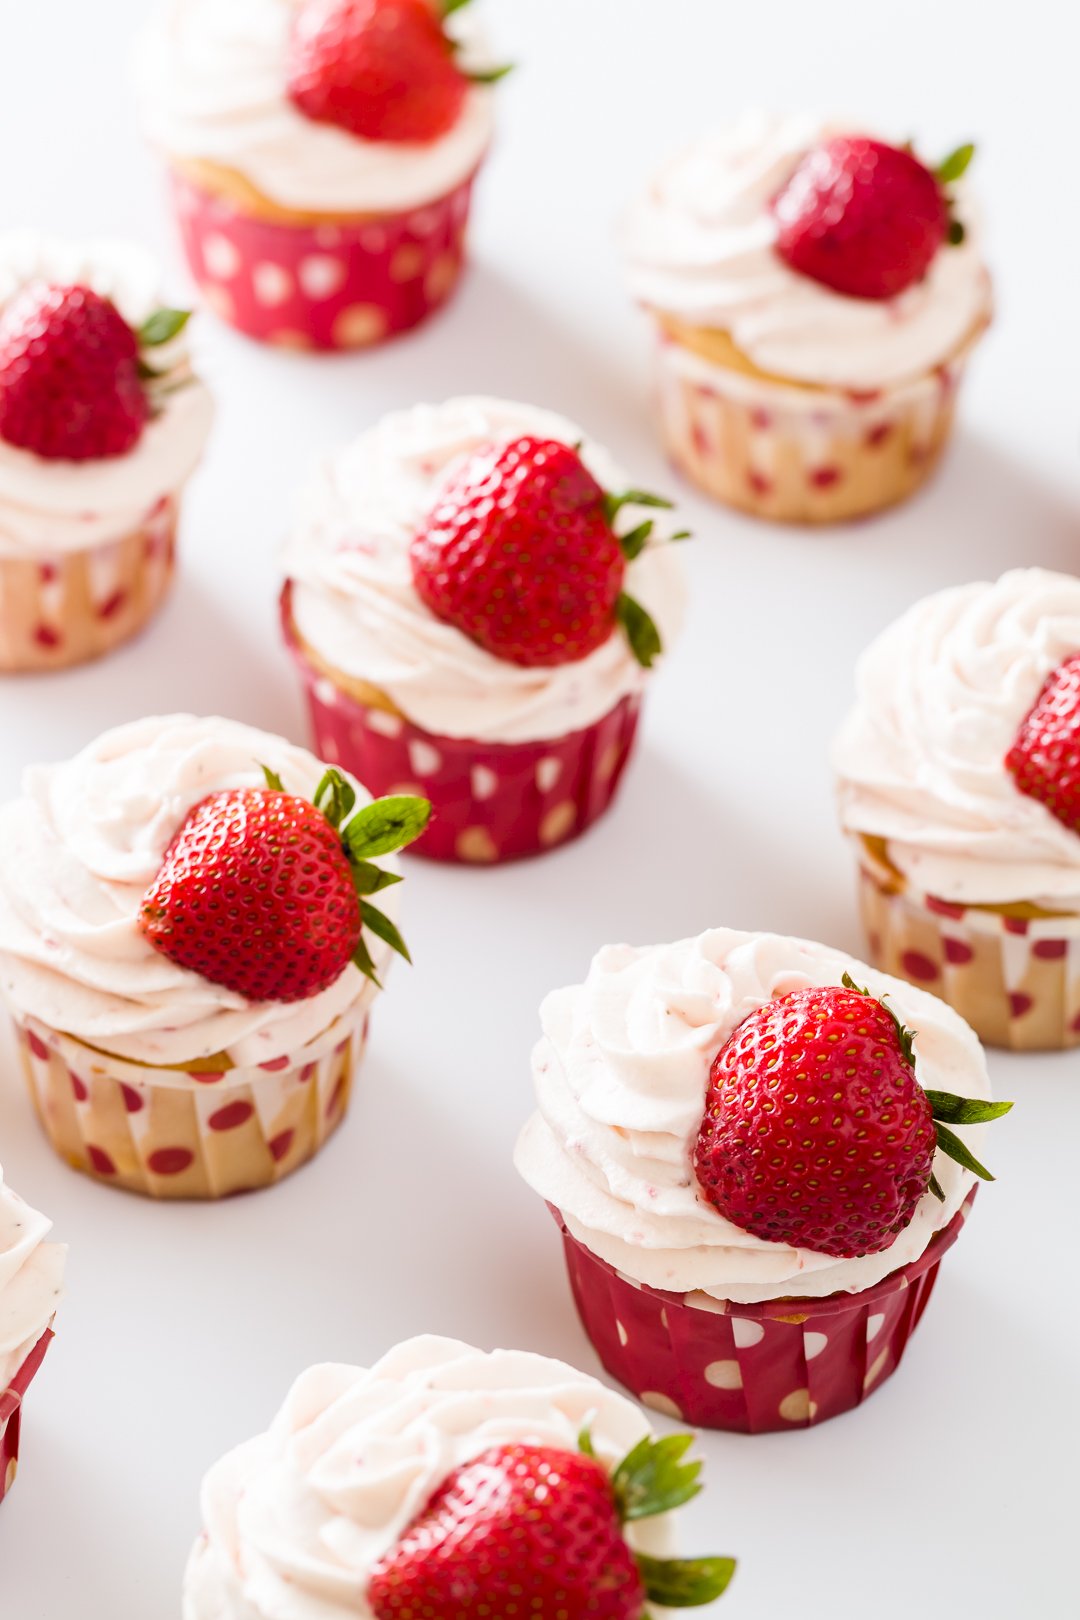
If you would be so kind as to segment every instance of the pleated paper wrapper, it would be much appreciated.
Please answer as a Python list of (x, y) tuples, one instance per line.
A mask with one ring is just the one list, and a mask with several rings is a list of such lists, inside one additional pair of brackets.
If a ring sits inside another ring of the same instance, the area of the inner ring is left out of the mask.
[(214, 191), (174, 169), (172, 190), (184, 252), (206, 304), (220, 317), (254, 339), (290, 349), (347, 350), (372, 346), (416, 326), (445, 303), (460, 280), (473, 178), (431, 203), (405, 212), (358, 218), (291, 219), (250, 213), (225, 190)]
[(0, 1503), (12, 1487), (16, 1477), (20, 1446), (23, 1406), (26, 1394), (33, 1379), (41, 1365), (53, 1336), (49, 1328), (39, 1339), (24, 1360), (7, 1387), (0, 1391)]
[(350, 1012), (298, 1052), (252, 1067), (170, 1069), (137, 1064), (97, 1050), (30, 1018), (15, 1023), (33, 1106), (54, 1149), (71, 1166), (104, 1184), (160, 1199), (212, 1199), (270, 1186), (309, 1160), (343, 1121), (367, 1036), (368, 1012)]
[(650, 1289), (626, 1279), (577, 1241), (553, 1209), (561, 1228), (571, 1285), (582, 1324), (606, 1370), (648, 1407), (699, 1427), (753, 1433), (806, 1428), (857, 1407), (894, 1373), (932, 1294), (942, 1257), (957, 1237), (974, 1199), (974, 1191), (949, 1226), (935, 1236), (921, 1257), (860, 1294), (837, 1294), (821, 1299), (781, 1299), (753, 1305), (715, 1302), (712, 1310), (688, 1301), (686, 1296)]

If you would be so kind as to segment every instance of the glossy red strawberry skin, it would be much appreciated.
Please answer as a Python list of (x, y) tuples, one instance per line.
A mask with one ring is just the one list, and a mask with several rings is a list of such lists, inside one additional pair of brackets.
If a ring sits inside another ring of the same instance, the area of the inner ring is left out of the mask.
[(857, 990), (834, 986), (796, 991), (765, 1004), (738, 1025), (713, 1062), (694, 1163), (701, 1194), (726, 1220), (760, 1238), (847, 1259), (880, 1252), (908, 1225), (932, 1175), (937, 1135), (930, 1103), (905, 1056), (895, 1020), (883, 1004)]
[(293, 22), (288, 55), (288, 92), (295, 105), (312, 120), (333, 124), (363, 139), (400, 143), (431, 142), (448, 132), (458, 120), (470, 83), (457, 64), (439, 12), (432, 0), (305, 0)]
[(910, 152), (869, 138), (835, 137), (807, 153), (771, 205), (778, 227), (777, 252), (794, 270), (847, 296), (875, 300), (894, 298), (924, 277), (949, 230), (949, 204), (937, 177)]
[(1047, 680), (1034, 706), (1026, 716), (1007, 755), (1005, 764), (1020, 792), (1041, 802), (1056, 818), (1073, 831), (1080, 833), (1080, 653), (1066, 660)]
[(604, 493), (572, 448), (558, 442), (525, 435), (510, 442), (477, 448), (451, 474), (411, 546), (410, 557), (414, 587), (431, 611), (495, 656), (526, 667), (555, 666), (583, 659), (604, 643), (615, 629), (615, 608), (625, 576), (625, 558), (605, 512)]
[(415, 1522), (372, 1572), (367, 1599), (377, 1620), (461, 1620), (461, 1616), (532, 1616), (542, 1620), (640, 1620), (646, 1607), (643, 1584), (632, 1553), (624, 1538), (610, 1481), (600, 1463), (587, 1456), (538, 1445), (520, 1444), (495, 1447), (458, 1469), (444, 1482)]
[(340, 834), (312, 803), (272, 789), (243, 789), (213, 793), (193, 808), (166, 851), (161, 869), (143, 899), (139, 926), (154, 948), (171, 961), (254, 1002), (290, 1002), (314, 996), (334, 983), (350, 962), (361, 935), (360, 905)]
[(151, 411), (138, 370), (138, 338), (111, 303), (84, 286), (56, 286), (42, 282), (29, 284), (11, 299), (0, 315), (0, 439), (49, 460), (87, 461), (124, 455), (138, 443)]

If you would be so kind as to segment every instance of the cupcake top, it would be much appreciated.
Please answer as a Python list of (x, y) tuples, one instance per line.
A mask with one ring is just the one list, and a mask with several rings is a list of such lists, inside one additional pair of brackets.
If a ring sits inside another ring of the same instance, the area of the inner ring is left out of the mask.
[(8, 1386), (39, 1339), (49, 1326), (61, 1297), (66, 1247), (44, 1241), (52, 1223), (30, 1207), (5, 1184), (0, 1169), (0, 1391)]
[[(606, 947), (595, 956), (584, 984), (552, 993), (541, 1007), (543, 1036), (534, 1053), (533, 1070), (539, 1107), (520, 1138), (515, 1162), (528, 1184), (560, 1212), (572, 1236), (622, 1274), (646, 1286), (683, 1295), (707, 1308), (711, 1300), (755, 1303), (785, 1297), (815, 1298), (866, 1289), (921, 1255), (935, 1233), (953, 1220), (973, 1184), (972, 1175), (939, 1149), (932, 1162), (943, 1198), (926, 1191), (893, 1242), (854, 1259), (763, 1238), (725, 1218), (706, 1196), (695, 1163), (715, 1059), (743, 1021), (777, 999), (811, 987), (840, 986), (846, 972), (914, 1032), (913, 1052), (921, 1088), (983, 1099), (989, 1096), (985, 1060), (978, 1040), (964, 1021), (938, 998), (882, 975), (827, 947), (792, 938), (716, 929), (690, 940), (652, 948)], [(978, 1148), (978, 1131), (965, 1131), (965, 1141)]]
[[(300, 1376), (268, 1432), (238, 1447), (208, 1472), (202, 1491), (204, 1534), (193, 1551), (185, 1583), (183, 1620), (374, 1620), (367, 1594), (372, 1573), (454, 1469), (494, 1447), (525, 1441), (576, 1453), (582, 1429), (588, 1428), (597, 1459), (612, 1467), (651, 1430), (637, 1406), (567, 1365), (533, 1354), (505, 1351), (485, 1353), (453, 1340), (423, 1336), (399, 1345), (369, 1370), (341, 1365), (315, 1366)], [(636, 1550), (663, 1557), (671, 1547), (671, 1515), (667, 1514), (627, 1526), (627, 1540)]]
[[(152, 412), (133, 447), (122, 454), (79, 460), (48, 458), (0, 437), (0, 557), (43, 556), (87, 548), (122, 537), (142, 525), (163, 497), (176, 493), (195, 467), (209, 431), (213, 406), (206, 388), (192, 375), (185, 338), (179, 335), (151, 350), (153, 369), (162, 375), (153, 392)], [(162, 304), (160, 274), (153, 257), (139, 247), (120, 242), (69, 243), (24, 229), (0, 233), (0, 317), (22, 290), (37, 285), (86, 287), (111, 302), (129, 327), (137, 330)]]
[(803, 117), (777, 117), (756, 113), (684, 150), (663, 166), (631, 209), (624, 224), (623, 243), (633, 295), (646, 307), (695, 327), (722, 330), (758, 369), (782, 379), (865, 390), (897, 383), (947, 362), (989, 314), (989, 283), (971, 205), (962, 187), (954, 194), (954, 216), (967, 228), (963, 243), (938, 250), (923, 278), (894, 298), (849, 297), (793, 269), (777, 252), (780, 225), (770, 205), (807, 153), (831, 137), (852, 132), (852, 126)]
[(1080, 911), (1080, 835), (1029, 792), (1022, 792), (1006, 761), (1020, 728), (1052, 674), (1080, 651), (1080, 579), (1035, 568), (1009, 571), (996, 581), (949, 588), (919, 601), (872, 643), (858, 663), (856, 703), (834, 745), (842, 823), (849, 832), (886, 840), (889, 859), (922, 893), (954, 902), (997, 904), (1031, 902), (1055, 910)]
[[(16, 1014), (135, 1062), (174, 1067), (223, 1054), (233, 1065), (261, 1065), (295, 1053), (374, 998), (375, 986), (351, 963), (330, 986), (304, 1000), (256, 1002), (161, 955), (139, 925), (144, 897), (161, 872), (167, 850), (193, 808), (215, 792), (265, 786), (264, 766), (276, 773), (287, 792), (310, 801), (325, 769), (312, 755), (280, 738), (229, 720), (176, 715), (135, 721), (104, 734), (68, 763), (27, 769), (22, 797), (0, 809), (0, 986)], [(392, 954), (381, 939), (370, 938), (370, 950), (380, 979)], [(385, 896), (385, 910), (395, 912), (396, 888)], [(360, 806), (370, 802), (364, 790), (352, 782)]]
[[(504, 744), (558, 737), (593, 724), (627, 696), (642, 691), (648, 674), (617, 627), (587, 656), (563, 663), (528, 667), (497, 656), (430, 610), (418, 593), (410, 563), (410, 544), (457, 466), (479, 446), (507, 444), (525, 434), (575, 448), (586, 469), (606, 491), (625, 491), (629, 482), (607, 452), (567, 419), (541, 409), (485, 398), (464, 398), (392, 414), (342, 451), (323, 458), (302, 496), (296, 527), (285, 556), (293, 622), (300, 639), (334, 670), (378, 689), (416, 725), (438, 734)], [(654, 523), (651, 541), (626, 567), (626, 588), (655, 620), (665, 647), (678, 631), (683, 605), (682, 571), (675, 547), (663, 543), (680, 529), (675, 512), (627, 503), (614, 518), (615, 533), (626, 535), (646, 521)]]
[[(303, 0), (167, 0), (139, 45), (136, 62), (143, 121), (151, 140), (170, 158), (204, 160), (238, 172), (267, 199), (284, 208), (299, 211), (354, 214), (404, 211), (434, 202), (470, 178), (486, 152), (492, 133), (492, 92), (482, 84), (471, 84), (451, 128), (431, 140), (409, 141), (364, 138), (343, 127), (308, 117), (289, 95), (290, 37)], [(456, 59), (465, 67), (483, 56), (474, 18), (467, 8), (449, 18), (449, 29), (462, 48)]]

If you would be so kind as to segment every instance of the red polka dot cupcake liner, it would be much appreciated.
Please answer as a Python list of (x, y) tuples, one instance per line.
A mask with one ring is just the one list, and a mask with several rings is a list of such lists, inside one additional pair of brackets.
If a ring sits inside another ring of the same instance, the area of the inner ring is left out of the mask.
[(214, 1199), (273, 1185), (312, 1158), (342, 1122), (348, 1106), (355, 1072), (366, 1044), (368, 1014), (340, 1019), (297, 1053), (251, 1067), (197, 1065), (188, 1070), (145, 1066), (104, 1053), (31, 1019), (15, 1023), (34, 1109), (54, 1149), (70, 1166), (104, 1184), (158, 1199)]
[(965, 368), (967, 350), (933, 371), (899, 386), (868, 392), (788, 384), (711, 363), (662, 332), (657, 363), (657, 405), (665, 446), (676, 466), (704, 491), (727, 504), (767, 519), (810, 524), (837, 522), (867, 515), (908, 498), (927, 480), (936, 467), (951, 434), (957, 394)]
[(375, 796), (401, 792), (418, 794), (432, 801), (434, 812), (429, 828), (411, 850), (435, 860), (473, 864), (493, 864), (537, 855), (577, 838), (611, 806), (635, 741), (641, 698), (629, 695), (594, 725), (554, 740), (502, 745), (445, 737), (422, 730), (393, 709), (365, 705), (310, 665), (291, 632), (286, 597), (285, 630), (306, 691), (318, 757), (350, 772)]
[(810, 1427), (857, 1407), (894, 1373), (933, 1291), (941, 1258), (956, 1240), (974, 1198), (974, 1190), (950, 1225), (935, 1236), (921, 1257), (860, 1294), (837, 1294), (821, 1299), (779, 1299), (753, 1305), (716, 1302), (689, 1304), (687, 1296), (650, 1289), (626, 1279), (571, 1236), (557, 1211), (573, 1294), (583, 1326), (606, 1370), (648, 1407), (700, 1427), (756, 1434)]
[(1016, 1050), (1058, 1050), (1080, 1045), (1080, 916), (1073, 914), (1018, 915), (1035, 907), (994, 908), (967, 907), (913, 891), (898, 873), (863, 850), (859, 859), (859, 899), (872, 963), (883, 971), (933, 991), (957, 1010), (987, 1045)]
[(43, 1334), (24, 1360), (7, 1387), (0, 1391), (0, 1502), (14, 1485), (18, 1464), (21, 1434), (22, 1409), (27, 1391), (42, 1363), (53, 1336), (51, 1329)]
[(179, 496), (172, 493), (161, 498), (135, 531), (110, 542), (50, 555), (0, 558), (0, 672), (29, 672), (64, 668), (99, 657), (136, 635), (157, 612), (172, 583)]
[(248, 213), (226, 193), (209, 190), (175, 170), (171, 179), (180, 232), (189, 267), (208, 307), (251, 338), (291, 349), (346, 350), (370, 346), (416, 326), (445, 303), (458, 282), (463, 263), (473, 178), (426, 206), (394, 214), (308, 223)]

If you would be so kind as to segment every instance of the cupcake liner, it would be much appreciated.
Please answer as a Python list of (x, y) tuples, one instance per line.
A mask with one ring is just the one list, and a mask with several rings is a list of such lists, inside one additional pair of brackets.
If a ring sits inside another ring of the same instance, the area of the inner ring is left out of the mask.
[(957, 393), (965, 367), (966, 351), (934, 370), (900, 386), (864, 393), (821, 387), (801, 387), (713, 364), (662, 332), (658, 352), (657, 404), (665, 446), (675, 465), (707, 493), (732, 506), (763, 518), (808, 524), (831, 523), (866, 515), (904, 500), (931, 476), (950, 437)]
[(70, 1166), (105, 1184), (160, 1199), (210, 1199), (262, 1188), (280, 1180), (311, 1158), (345, 1118), (355, 1071), (367, 1040), (367, 1011), (341, 1018), (300, 1051), (257, 1066), (211, 1069), (204, 1063), (187, 1070), (146, 1066), (94, 1049), (31, 1018), (15, 1022), (30, 1093), (43, 1128), (56, 1151)]
[(53, 1336), (51, 1329), (47, 1329), (28, 1354), (6, 1388), (0, 1391), (0, 1503), (11, 1489), (16, 1477), (20, 1446), (22, 1406), (29, 1386), (40, 1367)]
[(959, 1012), (987, 1045), (1016, 1050), (1055, 1050), (1080, 1046), (1080, 916), (1073, 914), (1018, 915), (1035, 907), (968, 907), (914, 892), (898, 872), (869, 858), (863, 849), (859, 864), (859, 900), (872, 963), (883, 971), (934, 992)]
[(571, 1285), (582, 1324), (606, 1370), (649, 1408), (698, 1426), (756, 1434), (812, 1426), (858, 1406), (895, 1371), (933, 1290), (941, 1258), (957, 1237), (975, 1196), (974, 1189), (948, 1227), (936, 1234), (921, 1257), (860, 1294), (835, 1294), (824, 1299), (779, 1299), (753, 1305), (727, 1303), (653, 1290), (628, 1280), (571, 1236), (557, 1210), (552, 1211), (562, 1230)]
[(411, 849), (434, 860), (487, 865), (536, 855), (576, 838), (607, 810), (616, 792), (634, 742), (640, 710), (640, 696), (627, 696), (594, 725), (553, 740), (503, 745), (445, 737), (422, 730), (393, 709), (366, 705), (312, 667), (297, 644), (287, 609), (287, 592), (284, 617), (286, 636), (300, 672), (308, 700), (318, 757), (350, 772), (376, 796), (401, 792), (418, 794), (431, 800), (435, 811), (428, 829)]
[(29, 672), (64, 668), (101, 656), (137, 634), (160, 607), (172, 582), (179, 494), (163, 495), (136, 530), (115, 540), (78, 550), (30, 558), (0, 557), (0, 672)]
[(344, 350), (370, 346), (416, 325), (446, 302), (461, 273), (473, 177), (431, 204), (396, 214), (311, 221), (263, 217), (246, 210), (224, 192), (214, 192), (174, 169), (170, 176), (183, 246), (191, 272), (210, 309), (250, 337), (290, 349)]

